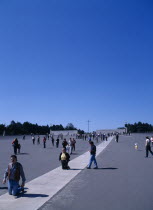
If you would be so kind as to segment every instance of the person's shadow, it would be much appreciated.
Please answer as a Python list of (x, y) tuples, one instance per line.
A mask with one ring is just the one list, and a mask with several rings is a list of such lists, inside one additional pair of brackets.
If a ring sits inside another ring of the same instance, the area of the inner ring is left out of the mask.
[(94, 170), (100, 170), (98, 169), (105, 170), (115, 170), (119, 168), (113, 167), (106, 167), (104, 168), (99, 168)]
[(28, 153), (22, 152), (24, 153), (18, 153), (18, 155), (29, 155), (29, 153)]
[(38, 194), (26, 193), (26, 191), (23, 192), (25, 193), (21, 193), (16, 197), (18, 198), (25, 197), (29, 198), (33, 198), (42, 197), (40, 198), (45, 197), (49, 197), (49, 195), (43, 194)]
[(67, 170), (83, 170), (83, 169), (71, 168), (69, 169)]
[(7, 187), (0, 187), (0, 190), (7, 189), (9, 188)]

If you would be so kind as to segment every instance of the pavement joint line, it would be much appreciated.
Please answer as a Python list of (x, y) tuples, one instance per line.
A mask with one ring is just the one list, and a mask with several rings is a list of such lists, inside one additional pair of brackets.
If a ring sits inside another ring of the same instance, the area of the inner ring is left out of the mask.
[[(28, 188), (26, 193), (23, 196), (16, 199), (12, 196), (11, 196), (7, 193), (3, 195), (0, 196), (0, 210), (7, 210), (5, 209), (12, 210), (35, 210), (39, 209), (39, 208), (56, 194), (64, 187), (77, 175), (86, 167), (89, 161), (89, 157), (90, 157), (89, 151), (88, 151), (83, 154), (77, 157), (69, 162), (69, 165), (72, 170), (62, 170), (61, 166), (56, 168), (53, 170), (32, 180), (29, 182), (27, 182), (25, 187)], [(97, 156), (103, 151), (112, 140), (115, 137), (109, 137), (108, 140), (101, 143), (97, 146), (97, 150), (96, 155)]]

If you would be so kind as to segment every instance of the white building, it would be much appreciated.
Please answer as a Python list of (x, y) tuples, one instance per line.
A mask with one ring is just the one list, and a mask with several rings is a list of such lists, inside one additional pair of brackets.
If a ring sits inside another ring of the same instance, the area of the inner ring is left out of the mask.
[(115, 132), (120, 133), (122, 134), (128, 131), (126, 131), (126, 128), (125, 128), (121, 129), (106, 129), (96, 130), (96, 133), (98, 134), (102, 134), (106, 133), (104, 134), (111, 133), (117, 133)]
[(78, 132), (77, 130), (64, 130), (54, 131), (50, 130), (50, 135), (60, 136), (58, 135), (67, 136), (75, 136), (79, 133)]

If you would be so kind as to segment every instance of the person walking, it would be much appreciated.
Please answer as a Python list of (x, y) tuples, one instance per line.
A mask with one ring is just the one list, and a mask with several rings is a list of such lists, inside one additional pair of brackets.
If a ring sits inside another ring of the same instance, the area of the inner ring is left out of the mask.
[(153, 147), (153, 135), (150, 139), (152, 144)]
[(146, 149), (146, 156), (148, 159), (148, 155), (149, 151), (153, 156), (153, 152), (151, 150), (151, 139), (150, 141), (149, 137), (146, 137), (145, 147)]
[(46, 137), (44, 137), (43, 140), (43, 145), (45, 149), (46, 147)]
[(105, 139), (107, 142), (108, 137), (106, 134)]
[(57, 138), (56, 141), (56, 148), (58, 148), (59, 144), (59, 138)]
[(96, 160), (96, 156), (95, 158), (96, 154), (96, 147), (93, 142), (94, 141), (89, 141), (90, 147), (90, 158), (89, 163), (87, 167), (87, 169), (90, 169), (92, 164), (93, 161), (95, 166), (94, 169), (98, 169), (97, 161)]
[(63, 148), (62, 151), (59, 156), (59, 161), (61, 161), (62, 169), (70, 169), (70, 166), (69, 168), (68, 163), (70, 160), (70, 155), (67, 153), (65, 148)]
[(22, 144), (18, 143), (18, 149), (17, 147), (18, 151), (18, 154), (20, 154), (21, 149), (21, 145)]
[(98, 144), (98, 134), (96, 137), (96, 141)]
[[(5, 184), (7, 179), (8, 179), (8, 192), (10, 195), (14, 195), (15, 196), (22, 191), (24, 191), (24, 187), (26, 179), (25, 176), (24, 171), (22, 165), (18, 162), (17, 161), (17, 156), (15, 155), (11, 155), (11, 163), (9, 163), (8, 168), (7, 168), (5, 173), (4, 174), (3, 184)], [(21, 187), (19, 184), (20, 177), (22, 178), (22, 182)]]
[(51, 139), (52, 143), (52, 146), (54, 146), (54, 137), (52, 135)]
[(65, 138), (62, 143), (63, 148), (67, 149), (66, 148), (66, 147), (68, 144), (68, 143)]
[(38, 134), (37, 140), (37, 144), (40, 144), (40, 136)]
[(73, 144), (71, 137), (69, 140), (69, 148), (70, 154), (72, 154), (72, 150)]
[(72, 152), (74, 150), (75, 152), (75, 147), (76, 141), (73, 137), (72, 142)]
[(116, 142), (118, 143), (119, 138), (119, 134), (117, 132), (116, 137)]
[(16, 137), (12, 143), (12, 145), (14, 149), (14, 155), (17, 155), (17, 151), (19, 143), (18, 144), (18, 139)]

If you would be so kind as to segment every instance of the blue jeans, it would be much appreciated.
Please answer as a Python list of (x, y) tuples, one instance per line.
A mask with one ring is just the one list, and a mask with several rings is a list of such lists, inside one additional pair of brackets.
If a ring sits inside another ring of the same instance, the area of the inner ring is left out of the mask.
[(8, 180), (8, 192), (10, 195), (14, 195), (15, 196), (21, 191), (21, 187), (19, 186), (19, 182), (14, 180)]
[(98, 167), (97, 162), (95, 156), (95, 154), (92, 154), (90, 157), (90, 159), (88, 167), (90, 168), (92, 164), (93, 160), (94, 162), (95, 167)]

